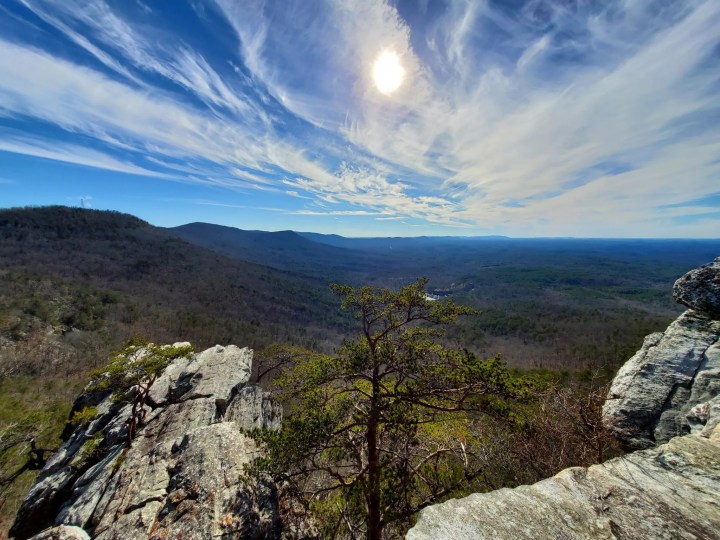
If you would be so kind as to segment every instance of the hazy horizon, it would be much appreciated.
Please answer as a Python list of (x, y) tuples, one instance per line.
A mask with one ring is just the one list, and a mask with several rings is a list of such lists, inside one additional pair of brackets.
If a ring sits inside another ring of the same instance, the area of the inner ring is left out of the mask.
[[(187, 225), (198, 224), (227, 227), (246, 232), (271, 233), (290, 232), (301, 234), (315, 234), (329, 236), (338, 236), (349, 239), (391, 239), (396, 238), (400, 239), (421, 238), (460, 238), (530, 240), (630, 240), (687, 241), (720, 241), (720, 236), (712, 237), (617, 237), (591, 236), (521, 236), (499, 235), (461, 234), (428, 234), (406, 235), (385, 235), (387, 236), (341, 234), (334, 232), (322, 232), (310, 230), (303, 230), (282, 228), (268, 229), (246, 228), (209, 221), (195, 221), (179, 222), (173, 225), (162, 225), (138, 215), (109, 208), (104, 209), (65, 205), (58, 205), (67, 208), (75, 208), (81, 210), (91, 210), (119, 212), (137, 217), (147, 222), (152, 226), (164, 228), (175, 228)], [(55, 205), (28, 205), (12, 207), (0, 207), (0, 213), (7, 210), (42, 208)]]

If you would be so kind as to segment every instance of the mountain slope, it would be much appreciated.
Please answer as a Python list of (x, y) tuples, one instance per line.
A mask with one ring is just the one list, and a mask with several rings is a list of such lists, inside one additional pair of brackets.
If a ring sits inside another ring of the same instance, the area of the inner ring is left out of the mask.
[(291, 231), (272, 232), (243, 230), (231, 227), (198, 222), (167, 229), (172, 234), (193, 244), (211, 249), (226, 256), (270, 266), (275, 268), (300, 272), (310, 275), (323, 276), (328, 282), (348, 280), (360, 273), (372, 272), (382, 267), (384, 261), (380, 254), (370, 253), (314, 241), (305, 237), (303, 233)]
[[(338, 304), (328, 289), (325, 281), (233, 259), (176, 238), (167, 231), (150, 225), (134, 217), (117, 213), (60, 207), (0, 210), (0, 258), (3, 262), (0, 280), (3, 284), (0, 303), (16, 317), (34, 317), (51, 326), (43, 329), (61, 335), (72, 330), (106, 332), (113, 345), (134, 333), (146, 333), (148, 338), (166, 341), (190, 339), (202, 346), (233, 341), (259, 346), (274, 341), (292, 340), (326, 348), (338, 341), (337, 329), (343, 320), (338, 315)], [(81, 292), (101, 306), (101, 324), (80, 324), (81, 317), (55, 317), (59, 302), (82, 309), (87, 302), (74, 302)], [(9, 339), (7, 323), (0, 330)], [(33, 293), (34, 297), (29, 306), (25, 295)]]

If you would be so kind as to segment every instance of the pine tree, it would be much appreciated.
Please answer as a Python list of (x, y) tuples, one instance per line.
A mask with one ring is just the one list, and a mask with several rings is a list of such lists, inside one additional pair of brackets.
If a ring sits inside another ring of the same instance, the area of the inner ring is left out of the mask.
[(342, 299), (343, 308), (352, 310), (360, 323), (360, 336), (346, 342), (335, 356), (296, 351), (294, 367), (284, 369), (274, 384), (292, 407), (280, 432), (259, 434), (268, 449), (268, 455), (257, 462), (256, 467), (287, 475), (307, 497), (326, 528), (326, 536), (333, 536), (342, 527), (351, 538), (381, 539), (385, 529), (402, 530), (419, 510), (455, 492), (482, 473), (475, 465), (471, 455), (477, 445), (470, 425), (475, 412), (507, 413), (506, 400), (521, 396), (527, 388), (510, 374), (498, 357), (481, 361), (465, 350), (445, 348), (439, 341), (443, 326), (474, 311), (448, 300), (432, 301), (426, 297), (424, 277), (396, 292), (386, 289), (332, 285), (334, 290)]

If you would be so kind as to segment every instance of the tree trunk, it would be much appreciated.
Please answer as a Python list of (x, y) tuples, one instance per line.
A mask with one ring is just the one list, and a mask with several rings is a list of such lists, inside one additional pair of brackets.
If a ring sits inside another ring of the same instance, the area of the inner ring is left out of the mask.
[(378, 369), (376, 368), (373, 374), (373, 393), (366, 437), (368, 446), (368, 491), (367, 502), (368, 506), (367, 529), (367, 540), (381, 540), (382, 534), (382, 530), (380, 504), (380, 476), (381, 472), (380, 467), (380, 460), (378, 444), (379, 405), (377, 401), (379, 396), (380, 388), (378, 378)]

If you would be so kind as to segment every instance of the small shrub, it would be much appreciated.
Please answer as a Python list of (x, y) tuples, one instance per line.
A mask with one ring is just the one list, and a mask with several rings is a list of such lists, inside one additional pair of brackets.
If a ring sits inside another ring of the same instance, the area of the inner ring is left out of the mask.
[[(194, 352), (192, 346), (188, 345), (180, 346), (160, 345), (149, 343), (143, 338), (131, 338), (123, 350), (117, 353), (109, 364), (100, 370), (96, 370), (93, 374), (95, 381), (92, 387), (92, 391), (113, 390), (113, 400), (120, 401), (131, 400), (132, 409), (128, 424), (128, 430), (127, 439), (129, 444), (135, 436), (138, 426), (143, 419), (145, 414), (144, 408), (151, 388), (156, 379), (173, 359), (190, 355)], [(129, 392), (134, 388), (137, 392)]]
[(75, 411), (69, 421), (70, 424), (75, 427), (83, 426), (87, 424), (97, 416), (97, 407), (93, 406), (88, 406), (78, 411)]

